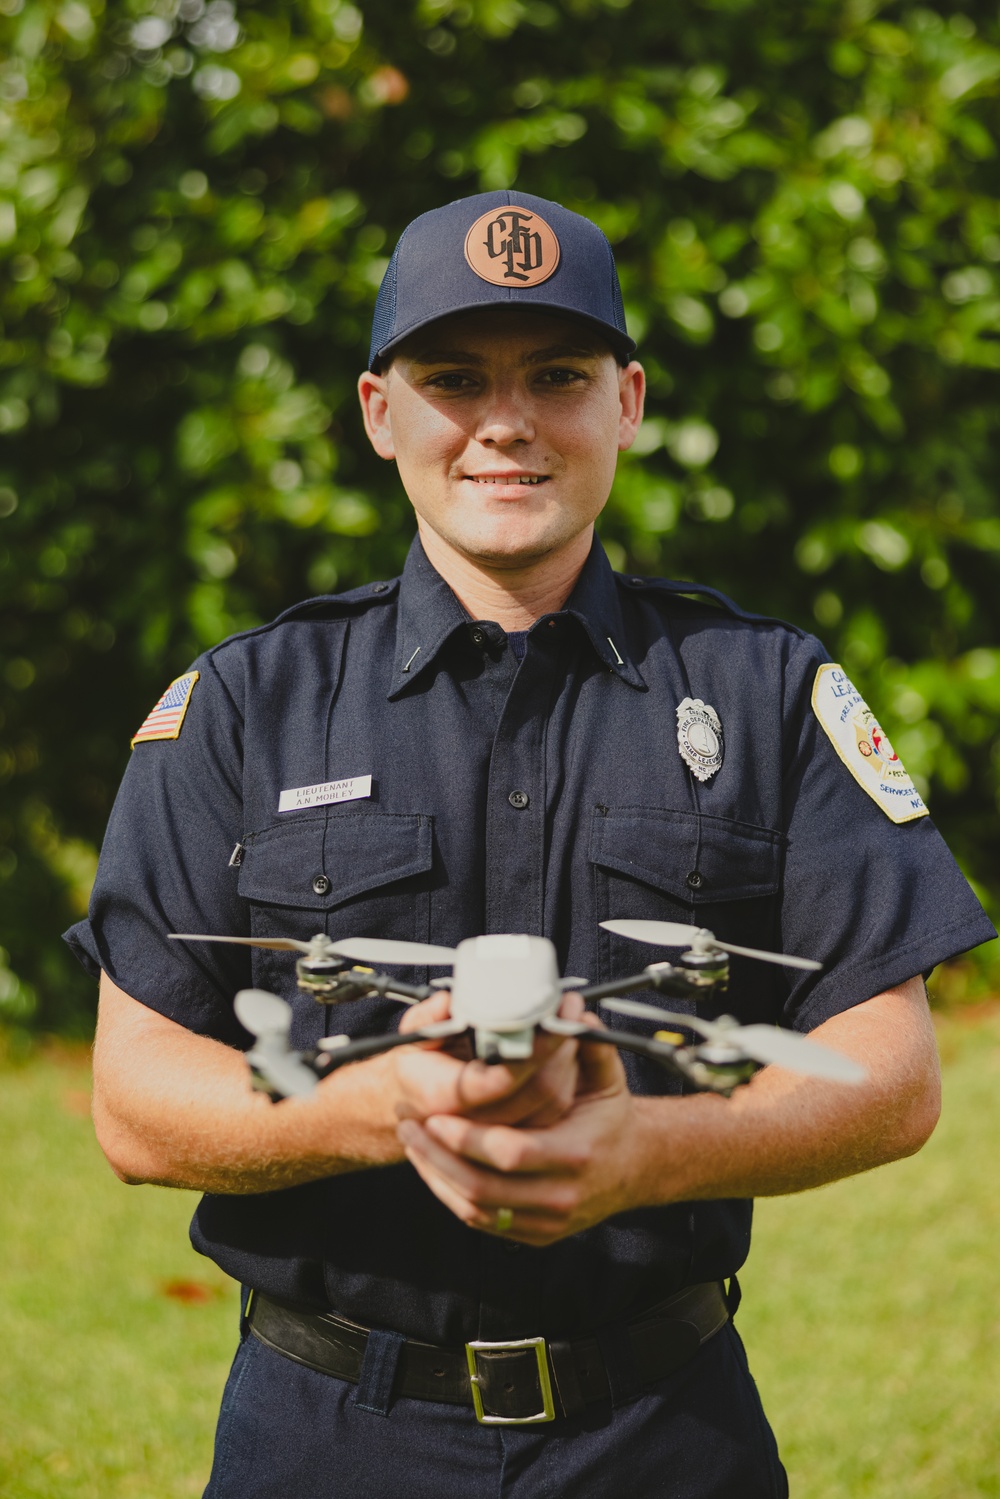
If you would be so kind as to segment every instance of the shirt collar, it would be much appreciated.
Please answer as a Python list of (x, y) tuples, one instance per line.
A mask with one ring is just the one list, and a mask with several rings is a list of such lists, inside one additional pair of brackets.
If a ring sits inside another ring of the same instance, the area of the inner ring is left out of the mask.
[(458, 628), (469, 624), (469, 617), (452, 590), (427, 559), (419, 538), (415, 535), (405, 563), (400, 586), (395, 654), (389, 697), (393, 698), (416, 680), (433, 661), (446, 641)]
[(591, 550), (563, 611), (578, 620), (589, 638), (594, 650), (605, 666), (634, 688), (645, 689), (647, 684), (631, 658), (616, 578), (603, 547), (595, 534)]
[[(395, 651), (389, 698), (393, 698), (404, 691), (430, 666), (448, 639), (460, 628), (468, 628), (472, 621), (447, 583), (429, 562), (417, 535), (411, 546), (401, 578)], [(596, 539), (564, 609), (544, 616), (543, 620), (568, 615), (578, 621), (602, 663), (629, 685), (644, 690), (646, 683), (631, 659), (615, 577), (601, 543)]]

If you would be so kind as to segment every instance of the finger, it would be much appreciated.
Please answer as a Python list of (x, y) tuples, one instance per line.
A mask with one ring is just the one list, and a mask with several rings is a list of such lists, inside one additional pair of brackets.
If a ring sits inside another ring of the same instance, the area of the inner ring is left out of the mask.
[(519, 1213), (564, 1213), (574, 1202), (573, 1194), (560, 1184), (555, 1185), (549, 1181), (507, 1175), (475, 1164), (453, 1153), (437, 1141), (419, 1124), (408, 1122), (400, 1125), (398, 1133), (408, 1157), (420, 1165), (421, 1173), (426, 1179), (430, 1176), (475, 1210), (475, 1227), (494, 1227), (497, 1208), (505, 1205)]
[[(467, 1202), (481, 1209), (485, 1218), (495, 1209), (490, 1186), (500, 1186), (489, 1181), (491, 1173), (454, 1154), (431, 1137), (419, 1123), (412, 1121), (402, 1121), (398, 1127), (397, 1134), (409, 1158), (420, 1163), (422, 1176), (430, 1174)], [(497, 1192), (495, 1202), (499, 1204), (502, 1196)]]
[(583, 1021), (586, 1013), (585, 1002), (577, 991), (568, 991), (563, 997), (558, 1012), (559, 1016), (568, 1020)]
[[(563, 1206), (555, 1210), (550, 1202), (515, 1200), (509, 1189), (506, 1199), (496, 1202), (481, 1202), (457, 1185), (450, 1176), (438, 1170), (435, 1163), (421, 1149), (411, 1146), (405, 1152), (408, 1160), (434, 1195), (462, 1222), (475, 1230), (497, 1237), (539, 1247), (552, 1243), (575, 1231), (570, 1214)], [(513, 1212), (513, 1222), (502, 1232), (498, 1226), (497, 1213), (501, 1206)]]
[[(491, 1218), (486, 1212), (478, 1208), (454, 1186), (451, 1181), (436, 1171), (428, 1160), (416, 1148), (408, 1147), (405, 1152), (406, 1157), (433, 1194), (462, 1222), (470, 1227), (489, 1232)], [(494, 1213), (492, 1221), (495, 1228), (496, 1217)]]
[(516, 1126), (522, 1128), (540, 1129), (554, 1125), (571, 1110), (578, 1091), (578, 1070), (575, 1065), (566, 1075), (546, 1082), (543, 1086), (522, 1090), (492, 1107), (469, 1111), (465, 1116), (481, 1124)]
[(448, 1019), (450, 1012), (450, 992), (440, 991), (431, 997), (407, 1008), (401, 1016), (398, 1029), (402, 1033), (409, 1033), (426, 1025)]
[(575, 1041), (568, 1048), (558, 1050), (543, 1067), (529, 1076), (517, 1090), (498, 1103), (467, 1110), (468, 1116), (484, 1123), (523, 1124), (530, 1122), (537, 1126), (555, 1121), (563, 1116), (572, 1105), (578, 1086), (578, 1064)]
[(496, 1109), (506, 1122), (515, 1122), (538, 1115), (548, 1121), (558, 1118), (567, 1110), (577, 1090), (576, 1041), (549, 1036), (551, 1054), (541, 1067), (537, 1060), (492, 1066), (475, 1059), (464, 1064), (436, 1044), (422, 1043), (395, 1053), (398, 1075), (409, 1105), (405, 1110), (421, 1118), (431, 1113), (459, 1113), (480, 1116)]
[(432, 1113), (455, 1111), (459, 1109), (459, 1089), (463, 1070), (466, 1064), (445, 1051), (419, 1044), (409, 1048), (400, 1048), (390, 1054), (393, 1060), (399, 1092), (395, 1107), (398, 1116), (411, 1115), (422, 1118)]
[(463, 1112), (469, 1112), (498, 1103), (513, 1096), (524, 1086), (531, 1074), (530, 1063), (501, 1064), (489, 1065), (478, 1059), (474, 1059), (464, 1065), (457, 1087), (458, 1108)]
[[(620, 1053), (616, 1047), (603, 1043), (592, 1045), (581, 1039), (579, 1043), (580, 1051), (580, 1078), (579, 1091), (581, 1095), (586, 1095), (627, 1088), (627, 1081)], [(582, 1024), (596, 1030), (606, 1030), (599, 1017), (588, 1011), (582, 1018)]]
[(420, 1117), (439, 1112), (464, 1112), (477, 1103), (490, 1104), (508, 1096), (518, 1081), (503, 1067), (489, 1068), (481, 1063), (464, 1061), (430, 1044), (419, 1043), (410, 1048), (401, 1048), (393, 1053), (406, 1112), (412, 1112)]
[(459, 1116), (433, 1115), (423, 1121), (424, 1132), (452, 1155), (501, 1175), (506, 1179), (517, 1178), (568, 1176), (586, 1165), (588, 1153), (575, 1131), (554, 1129), (531, 1130), (500, 1125), (482, 1125)]

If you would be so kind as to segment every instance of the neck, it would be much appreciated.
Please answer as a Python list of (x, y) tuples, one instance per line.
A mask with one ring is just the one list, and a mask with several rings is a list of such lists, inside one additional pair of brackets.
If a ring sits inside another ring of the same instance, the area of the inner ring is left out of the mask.
[(418, 525), (421, 542), (428, 560), (449, 586), (472, 618), (495, 621), (506, 631), (528, 630), (542, 615), (561, 609), (572, 591), (591, 549), (593, 530), (591, 526), (558, 551), (522, 564), (501, 565), (479, 561), (459, 552), (421, 520)]

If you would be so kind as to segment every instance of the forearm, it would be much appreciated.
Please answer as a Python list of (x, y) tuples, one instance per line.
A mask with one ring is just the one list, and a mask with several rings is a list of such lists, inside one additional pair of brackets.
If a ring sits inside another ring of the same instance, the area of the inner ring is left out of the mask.
[(706, 1094), (676, 1099), (636, 1099), (636, 1119), (639, 1135), (635, 1156), (641, 1163), (636, 1195), (649, 1202), (777, 1195), (803, 1190), (886, 1163), (920, 1149), (936, 1123), (941, 1102), (933, 1032), (918, 979), (831, 1019), (812, 1033), (812, 1037), (855, 1058), (868, 1068), (868, 1080), (855, 1087), (827, 1083), (768, 1067), (726, 1101)]
[[(252, 1089), (244, 1056), (238, 1051), (185, 1029), (127, 995), (104, 975), (94, 1057), (94, 1116), (98, 1139), (115, 1172), (124, 1180), (239, 1194), (268, 1191), (354, 1170), (394, 1163), (404, 1158), (396, 1127), (402, 1116), (421, 1119), (436, 1113), (456, 1113), (507, 1124), (548, 1124), (572, 1107), (577, 1083), (576, 1042), (540, 1036), (531, 1060), (493, 1067), (429, 1046), (404, 1047), (336, 1071), (307, 1098), (289, 1098), (276, 1105)], [(447, 1018), (449, 997), (441, 994), (402, 1014), (401, 1030)], [(583, 1005), (571, 995), (564, 1002), (565, 1013), (574, 1015)]]
[(378, 1058), (338, 1071), (308, 1099), (288, 1099), (277, 1105), (252, 1089), (244, 1055), (218, 1042), (192, 1033), (139, 1006), (104, 978), (94, 1057), (94, 1122), (99, 1141), (114, 1170), (123, 1180), (225, 1193), (246, 1194), (273, 1190), (369, 1166), (387, 1164), (401, 1159), (387, 1058)]

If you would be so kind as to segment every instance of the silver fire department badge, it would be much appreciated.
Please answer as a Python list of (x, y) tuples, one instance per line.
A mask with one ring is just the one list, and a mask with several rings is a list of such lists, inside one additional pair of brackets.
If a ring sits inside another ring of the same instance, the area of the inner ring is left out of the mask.
[(721, 721), (713, 708), (699, 699), (685, 698), (677, 708), (678, 732), (678, 746), (681, 757), (700, 781), (707, 781), (721, 768), (724, 756), (724, 741)]

